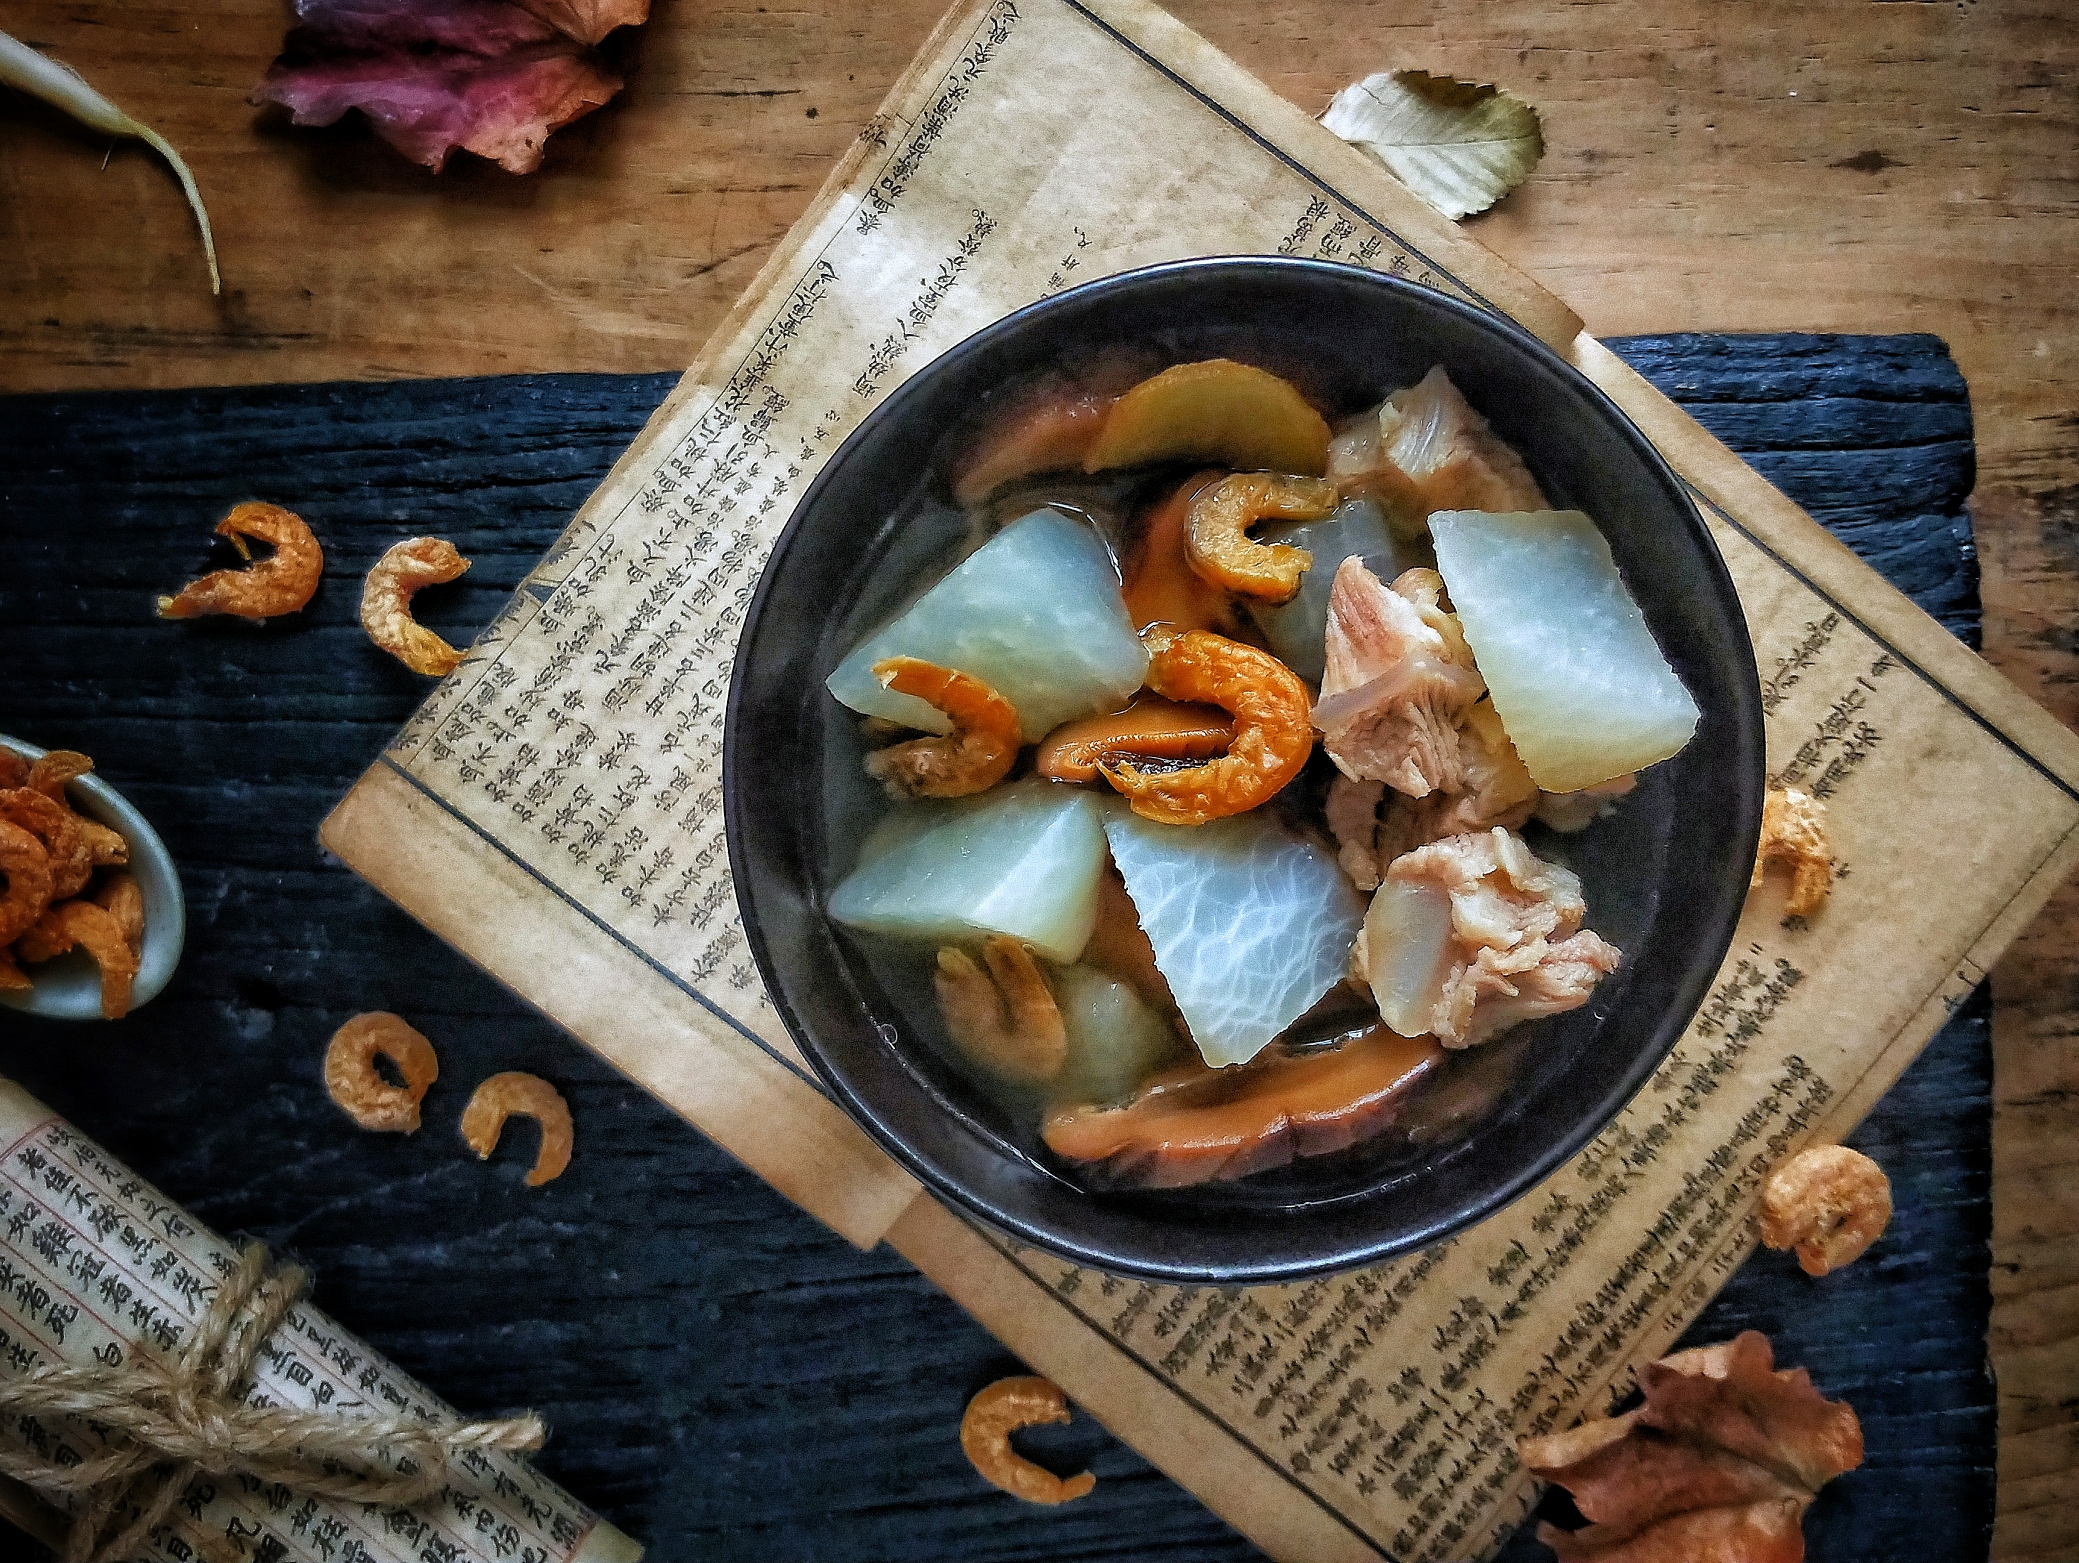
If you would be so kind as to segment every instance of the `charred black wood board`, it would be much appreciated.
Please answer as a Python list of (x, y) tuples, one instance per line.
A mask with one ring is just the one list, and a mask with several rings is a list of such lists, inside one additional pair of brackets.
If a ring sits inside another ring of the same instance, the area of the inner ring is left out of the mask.
[[(537, 1406), (554, 1429), (541, 1466), (650, 1548), (653, 1559), (1243, 1559), (1255, 1549), (1087, 1418), (1030, 1440), (1037, 1458), (1099, 1475), (1093, 1496), (1053, 1511), (1023, 1507), (971, 1473), (954, 1435), (967, 1396), (1017, 1363), (888, 1249), (855, 1252), (390, 905), (316, 846), (315, 827), (428, 687), (367, 645), (355, 621), (359, 579), (388, 543), (419, 532), (447, 536), (476, 563), (464, 580), (421, 599), (424, 619), (465, 645), (563, 526), (673, 383), (658, 375), (539, 377), (0, 398), (0, 731), (82, 751), (154, 821), (179, 860), (190, 912), (186, 957), (170, 989), (123, 1023), (72, 1027), (0, 1011), (0, 1070), (76, 1121), (222, 1233), (250, 1233), (312, 1265), (322, 1305), (468, 1412)], [(1863, 1418), (1869, 1459), (1827, 1490), (1806, 1520), (1813, 1558), (1985, 1557), (1993, 1504), (1994, 1410), (1983, 1345), (1989, 1303), (1989, 1001), (1968, 1002), (1855, 1137), (1892, 1172), (1899, 1213), (1871, 1257), (1819, 1285), (1772, 1253), (1748, 1263), (1690, 1333), (1696, 1342), (1755, 1327)], [(1978, 579), (1964, 502), (1974, 475), (1969, 404), (1961, 377), (1935, 337), (1662, 336), (1610, 345), (1974, 646)], [(153, 596), (227, 560), (207, 530), (231, 503), (259, 496), (297, 508), (327, 545), (326, 581), (305, 614), (266, 625), (155, 622)], [(318, 1060), (335, 1026), (369, 1008), (402, 1011), (435, 1040), (443, 1066), (421, 1134), (408, 1138), (355, 1132), (323, 1095)], [(520, 1184), (530, 1136), (479, 1166), (452, 1128), (468, 1088), (497, 1069), (531, 1069), (560, 1084), (577, 1116), (578, 1154), (563, 1178), (538, 1192)], [(1550, 1556), (1521, 1536), (1509, 1559)]]

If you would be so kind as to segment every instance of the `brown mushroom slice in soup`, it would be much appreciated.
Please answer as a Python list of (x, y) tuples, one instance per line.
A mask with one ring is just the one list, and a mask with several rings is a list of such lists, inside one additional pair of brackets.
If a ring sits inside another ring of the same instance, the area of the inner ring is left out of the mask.
[(1220, 483), (1227, 474), (1218, 468), (1197, 472), (1137, 518), (1124, 562), (1123, 595), (1131, 621), (1138, 632), (1158, 624), (1177, 630), (1207, 630), (1230, 635), (1241, 633), (1242, 618), (1233, 596), (1192, 570), (1186, 554), (1191, 507), (1198, 494)]
[(1111, 760), (1196, 762), (1224, 752), (1234, 738), (1233, 715), (1217, 707), (1174, 702), (1143, 692), (1122, 712), (1079, 719), (1052, 730), (1036, 749), (1035, 770), (1051, 780), (1081, 783), (1097, 781), (1103, 764)]
[(1108, 859), (1098, 884), (1096, 921), (1081, 956), (1082, 961), (1129, 984), (1153, 1007), (1165, 1015), (1176, 1015), (1177, 1006), (1167, 981), (1157, 965), (1154, 950), (1117, 868)]
[(1379, 1132), (1393, 1120), (1413, 1086), (1435, 1068), (1443, 1053), (1432, 1040), (1401, 1038), (1380, 1024), (1333, 1049), (1292, 1054), (1274, 1053), (1247, 1064), (1216, 1071), (1196, 1062), (1159, 1074), (1122, 1107), (1077, 1105), (1050, 1112), (1042, 1133), (1048, 1147), (1066, 1160), (1102, 1168), (1108, 1181), (1149, 1188), (1172, 1188), (1243, 1177), (1285, 1165), (1296, 1159), (1341, 1151)]
[(1058, 379), (1041, 381), (990, 422), (962, 455), (953, 480), (954, 499), (960, 506), (973, 506), (1011, 482), (1040, 473), (1079, 468), (1102, 428), (1118, 392)]

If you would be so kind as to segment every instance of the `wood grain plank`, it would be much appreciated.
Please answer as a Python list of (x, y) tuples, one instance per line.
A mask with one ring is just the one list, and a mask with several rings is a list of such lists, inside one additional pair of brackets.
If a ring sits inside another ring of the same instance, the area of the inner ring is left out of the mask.
[[(436, 179), (355, 129), (292, 131), (244, 99), (280, 43), (284, 9), (258, 0), (216, 6), (206, 27), (175, 6), (24, 0), (8, 25), (66, 59), (185, 148), (214, 204), (229, 288), (214, 305), (172, 182), (143, 155), (123, 149), (98, 176), (100, 145), (36, 109), (0, 108), (0, 228), (21, 260), (0, 283), (9, 387), (194, 384), (537, 369), (668, 370), (682, 366), (871, 112), (936, 18), (937, 1), (773, 9), (659, 0), (651, 23), (626, 45), (630, 87), (611, 107), (557, 136), (541, 175), (520, 180), (465, 157)], [(1190, 0), (1175, 12), (1295, 102), (1312, 109), (1360, 70), (1410, 62), (1512, 86), (1542, 110), (1549, 153), (1533, 181), (1472, 231), (1572, 302), (1600, 335), (1659, 329), (1933, 330), (1946, 339), (1980, 399), (1982, 458), (2016, 477), (2068, 472), (2053, 421), (2070, 396), (2071, 254), (2060, 224), (2073, 190), (2071, 105), (2051, 89), (2079, 50), (2055, 0), (1988, 6), (1820, 6), (1773, 0), (1728, 11), (1696, 1), (1585, 7), (1549, 0), (1499, 9), (1464, 0), (1424, 8), (1302, 0), (1241, 8)]]
[[(969, 1474), (952, 1435), (965, 1396), (1015, 1363), (898, 1259), (847, 1248), (367, 890), (315, 847), (313, 826), (426, 687), (366, 646), (353, 619), (359, 575), (390, 540), (420, 530), (451, 536), (477, 561), (468, 577), (421, 597), (426, 620), (463, 640), (495, 610), (672, 381), (579, 377), (0, 399), (0, 534), (17, 569), (0, 580), (0, 655), (10, 673), (8, 719), (36, 738), (83, 747), (160, 826), (181, 863), (192, 919), (190, 952), (171, 990), (119, 1027), (84, 1032), (0, 1017), (0, 1064), (224, 1230), (249, 1230), (313, 1262), (327, 1307), (469, 1409), (542, 1405), (556, 1430), (545, 1466), (665, 1557), (1245, 1558), (1249, 1545), (1086, 1420), (1036, 1442), (1042, 1457), (1101, 1475), (1095, 1497), (1053, 1512), (1018, 1509)], [(1865, 1415), (1872, 1458), (1812, 1514), (1814, 1556), (1888, 1557), (1917, 1542), (1948, 1559), (1982, 1555), (1990, 1507), (1991, 1396), (1976, 1346), (1986, 1313), (1988, 1026), (1982, 1002), (1964, 1010), (1865, 1126), (1860, 1141), (1898, 1174), (1899, 1226), (1872, 1261), (1818, 1286), (1779, 1254), (1749, 1265), (1694, 1331), (1699, 1340), (1757, 1326)], [(1960, 507), (1970, 461), (1962, 382), (1933, 338), (1717, 340), (1691, 335), (1617, 344), (1640, 367), (1761, 460), (1793, 455), (1805, 498), (1969, 636), (1976, 625), (1968, 529), (1940, 509), (1879, 523), (1854, 472), (1878, 475), (1912, 450), (1933, 497)], [(213, 560), (205, 526), (228, 503), (254, 495), (293, 500), (328, 544), (327, 578), (308, 613), (269, 625), (153, 622), (152, 595)], [(332, 1027), (364, 1007), (403, 1010), (434, 1038), (444, 1064), (422, 1133), (406, 1141), (354, 1133), (321, 1096), (316, 1064)], [(566, 1177), (538, 1193), (517, 1183), (524, 1144), (479, 1167), (453, 1137), (453, 1113), (476, 1078), (512, 1066), (556, 1079), (577, 1113), (580, 1153)]]
[[(352, 128), (292, 132), (244, 99), (278, 45), (289, 9), (277, 0), (228, 0), (203, 12), (152, 0), (18, 0), (3, 25), (57, 54), (184, 147), (210, 197), (224, 253), (227, 296), (212, 303), (184, 207), (166, 173), (133, 147), (113, 151), (41, 109), (0, 100), (0, 236), (13, 263), (0, 278), (0, 387), (16, 389), (214, 384), (550, 369), (677, 370), (722, 315), (930, 28), (938, 0), (777, 8), (662, 0), (627, 54), (631, 87), (619, 102), (556, 138), (541, 176), (521, 181), (465, 159), (436, 181)], [(1596, 331), (1779, 329), (1936, 332), (1948, 341), (1974, 392), (1990, 656), (2072, 722), (2079, 688), (2075, 307), (2079, 270), (2070, 241), (2079, 146), (2069, 82), (2079, 39), (2060, 0), (1938, 5), (1527, 0), (1507, 7), (1452, 0), (1413, 10), (1381, 0), (1285, 0), (1257, 8), (1175, 0), (1178, 15), (1305, 108), (1367, 69), (1409, 63), (1505, 83), (1541, 108), (1549, 153), (1535, 178), (1471, 231), (1567, 299)], [(2066, 895), (1998, 972), (2001, 1165), (2053, 1160), (2079, 1123), (2068, 1081), (2079, 1057), (2079, 899)], [(2071, 1268), (2050, 1231), (2070, 1231), (2079, 1190), (2050, 1180), (2001, 1201), (2001, 1292)], [(2079, 1555), (2079, 1466), (2060, 1500), (2069, 1521), (2048, 1557)], [(2030, 1396), (2079, 1418), (2079, 1370)]]
[[(2079, 1555), (2079, 1191), (2071, 1170), (2075, 1123), (2079, 1123), (2079, 888), (2066, 886), (1993, 974), (1999, 1005), (1995, 1019), (1995, 1156), (1991, 1352), (2001, 1387), (2001, 1499), (1993, 1556), (2003, 1563), (2049, 1563)], [(2079, 721), (2079, 517), (2079, 473), (2068, 471), (2062, 483), (2029, 491), (1981, 488), (1972, 503), (1983, 551), (1988, 657), (2069, 725)], [(2062, 437), (2071, 440), (2072, 419), (2065, 417)]]

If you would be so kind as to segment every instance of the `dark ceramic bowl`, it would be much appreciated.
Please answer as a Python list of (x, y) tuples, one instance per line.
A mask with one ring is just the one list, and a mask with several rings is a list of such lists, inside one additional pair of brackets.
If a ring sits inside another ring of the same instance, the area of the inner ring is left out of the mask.
[[(1742, 612), (1722, 561), (1681, 485), (1640, 432), (1584, 377), (1523, 331), (1484, 311), (1373, 272), (1312, 261), (1241, 257), (1172, 264), (1106, 278), (1022, 310), (973, 336), (901, 384), (838, 451), (804, 497), (766, 566), (741, 639), (727, 719), (725, 801), (730, 858), (749, 942), (783, 1020), (834, 1096), (882, 1146), (932, 1189), (999, 1231), (1104, 1271), (1178, 1282), (1224, 1284), (1285, 1280), (1373, 1262), (1436, 1241), (1498, 1210), (1556, 1169), (1607, 1124), (1662, 1060), (1700, 1002), (1727, 949), (1745, 897), (1764, 785), (1758, 679)], [(1148, 346), (1176, 362), (1227, 355), (1293, 375), (1321, 404), (1344, 412), (1370, 405), (1439, 364), (1529, 464), (1554, 503), (1594, 515), (1661, 645), (1704, 714), (1683, 754), (1648, 770), (1624, 805), (1583, 835), (1538, 841), (1582, 875), (1592, 926), (1624, 951), (1623, 965), (1586, 1006), (1474, 1051), (1494, 1061), (1468, 1071), (1467, 1099), (1497, 1090), (1464, 1124), (1423, 1144), (1391, 1139), (1235, 1182), (1167, 1192), (1091, 1192), (1051, 1165), (1036, 1138), (916, 1036), (859, 942), (827, 920), (826, 749), (848, 741), (848, 723), (822, 685), (852, 640), (842, 621), (917, 566), (897, 516), (914, 530), (920, 483), (944, 504), (946, 437), (1019, 379), (1117, 342)]]

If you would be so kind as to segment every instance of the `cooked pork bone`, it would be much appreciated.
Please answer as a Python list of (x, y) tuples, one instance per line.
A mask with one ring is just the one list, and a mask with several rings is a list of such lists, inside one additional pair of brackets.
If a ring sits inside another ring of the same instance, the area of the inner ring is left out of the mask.
[(1332, 780), (1325, 806), (1326, 820), (1339, 846), (1339, 863), (1359, 890), (1375, 890), (1387, 866), (1397, 857), (1442, 838), (1501, 826), (1516, 830), (1529, 820), (1542, 795), (1514, 750), (1490, 701), (1481, 700), (1468, 707), (1456, 731), (1459, 783), (1456, 791), (1433, 791), (1419, 799), (1387, 788), (1382, 781), (1354, 781), (1340, 773)]
[(1418, 485), (1431, 510), (1456, 509), (1499, 511), (1542, 510), (1548, 503), (1519, 455), (1493, 433), (1486, 419), (1473, 409), (1439, 365), (1414, 387), (1395, 394), (1380, 410), (1383, 453)]
[(1448, 1048), (1474, 1046), (1523, 1021), (1570, 1010), (1586, 1002), (1597, 982), (1617, 968), (1621, 952), (1579, 924), (1586, 913), (1579, 880), (1569, 869), (1539, 860), (1524, 842), (1505, 828), (1447, 837), (1394, 860), (1367, 914), (1360, 960), (1383, 1019), (1403, 1036), (1431, 1035)]
[(1325, 639), (1325, 669), (1313, 721), (1340, 772), (1355, 781), (1380, 781), (1412, 797), (1459, 789), (1465, 781), (1456, 730), (1461, 716), (1485, 687), (1453, 619), (1436, 606), (1434, 571), (1408, 571), (1389, 589), (1357, 558), (1346, 558), (1338, 568), (1331, 588)]
[(1379, 810), (1388, 790), (1382, 781), (1354, 781), (1339, 772), (1331, 781), (1324, 807), (1326, 821), (1338, 845), (1338, 863), (1357, 889), (1364, 891), (1376, 890), (1381, 877), (1377, 853), (1377, 837), (1380, 823)]
[(1516, 754), (1490, 702), (1480, 701), (1469, 708), (1457, 731), (1462, 779), (1459, 790), (1418, 799), (1392, 793), (1381, 812), (1374, 848), (1380, 874), (1399, 856), (1442, 838), (1503, 826), (1514, 831), (1529, 820), (1539, 796), (1538, 788)]
[(1329, 474), (1348, 493), (1365, 493), (1378, 499), (1395, 521), (1405, 526), (1411, 512), (1416, 517), (1438, 510), (1524, 511), (1545, 509), (1548, 503), (1521, 458), (1492, 431), (1439, 366), (1433, 369), (1416, 385), (1396, 393), (1373, 412), (1361, 414), (1340, 426), (1329, 449)]

